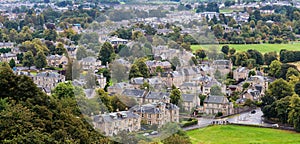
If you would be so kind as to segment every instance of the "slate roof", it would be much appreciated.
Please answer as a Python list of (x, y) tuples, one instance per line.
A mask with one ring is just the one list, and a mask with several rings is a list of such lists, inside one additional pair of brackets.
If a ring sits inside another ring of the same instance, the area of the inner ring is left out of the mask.
[(183, 101), (186, 102), (193, 102), (195, 95), (193, 94), (182, 94)]
[(39, 73), (35, 76), (40, 77), (46, 77), (57, 78), (61, 77), (59, 76), (61, 75), (55, 72), (41, 72)]
[(171, 93), (157, 92), (150, 91), (146, 96), (146, 99), (155, 99), (160, 100), (164, 98), (169, 98), (170, 94)]
[(224, 96), (216, 96), (210, 95), (206, 97), (204, 101), (204, 103), (209, 103), (220, 104), (224, 104), (224, 101), (228, 103), (228, 99)]
[(122, 120), (124, 119), (135, 118), (139, 118), (139, 115), (134, 113), (130, 111), (120, 111), (122, 112), (118, 112), (103, 114), (95, 116), (93, 120), (95, 121), (93, 122), (104, 123), (110, 123), (116, 121)]
[(164, 107), (168, 110), (180, 109), (179, 108), (179, 107), (175, 105), (170, 103), (159, 102), (157, 103), (151, 103), (143, 105), (137, 105), (131, 108), (130, 111), (134, 111), (142, 113), (155, 114), (156, 114), (164, 112), (158, 107), (160, 106)]
[(217, 60), (213, 61), (213, 64), (216, 65), (229, 65), (230, 63), (230, 61), (228, 60)]
[(127, 96), (139, 98), (142, 98), (146, 92), (147, 91), (136, 89), (125, 89), (122, 93), (122, 95)]
[(92, 57), (87, 57), (85, 58), (84, 58), (80, 61), (83, 62), (90, 62), (88, 63), (96, 62), (96, 58)]

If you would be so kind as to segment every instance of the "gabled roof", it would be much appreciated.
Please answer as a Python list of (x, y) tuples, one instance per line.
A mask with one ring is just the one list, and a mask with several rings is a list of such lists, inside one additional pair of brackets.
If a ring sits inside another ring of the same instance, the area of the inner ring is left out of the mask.
[(141, 98), (145, 95), (146, 91), (145, 90), (133, 89), (125, 89), (122, 93), (122, 95), (132, 97)]
[(148, 99), (155, 99), (160, 100), (165, 98), (169, 98), (170, 94), (171, 93), (157, 92), (150, 91), (146, 96), (145, 98)]
[(194, 99), (196, 95), (194, 94), (182, 94), (183, 101), (186, 102), (193, 102)]
[(124, 120), (122, 119), (137, 118), (135, 119), (139, 118), (139, 115), (134, 113), (130, 111), (120, 111), (122, 112), (118, 112), (103, 114), (95, 116), (93, 120), (95, 121), (93, 122), (104, 123), (110, 123), (115, 121)]
[(214, 96), (210, 95), (206, 97), (204, 101), (204, 103), (209, 103), (220, 104), (224, 104), (229, 103), (228, 99), (224, 96)]

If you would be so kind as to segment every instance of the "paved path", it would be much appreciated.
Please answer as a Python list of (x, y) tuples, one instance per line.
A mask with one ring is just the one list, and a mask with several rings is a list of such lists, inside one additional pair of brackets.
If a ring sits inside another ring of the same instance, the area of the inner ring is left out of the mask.
[(272, 124), (264, 123), (262, 118), (263, 114), (260, 108), (255, 109), (256, 113), (254, 114), (249, 113), (251, 112), (245, 112), (238, 114), (225, 118), (221, 119), (205, 118), (197, 118), (198, 120), (198, 124), (196, 125), (191, 126), (183, 128), (185, 131), (194, 129), (201, 128), (208, 126), (213, 122), (211, 121), (227, 121), (231, 123), (239, 124), (256, 125), (260, 125), (268, 127), (272, 126)]

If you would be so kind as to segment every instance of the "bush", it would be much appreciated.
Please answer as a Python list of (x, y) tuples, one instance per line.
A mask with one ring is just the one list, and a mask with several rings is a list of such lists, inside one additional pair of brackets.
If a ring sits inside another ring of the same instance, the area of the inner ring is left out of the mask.
[(223, 114), (222, 112), (218, 112), (216, 115), (216, 117), (220, 117), (224, 115)]
[(188, 127), (189, 126), (198, 124), (198, 120), (196, 119), (189, 118), (191, 119), (187, 119), (189, 120), (184, 123), (180, 125), (182, 126), (180, 127)]

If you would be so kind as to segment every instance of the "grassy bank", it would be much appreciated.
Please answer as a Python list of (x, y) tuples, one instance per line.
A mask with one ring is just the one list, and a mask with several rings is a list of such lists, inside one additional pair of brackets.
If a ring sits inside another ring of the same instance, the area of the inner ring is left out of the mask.
[(299, 144), (300, 142), (300, 133), (297, 133), (289, 131), (280, 130), (265, 128), (260, 128), (244, 126), (223, 125), (221, 126), (212, 126), (200, 129), (189, 131), (187, 133), (190, 137), (193, 143), (194, 144), (226, 144), (230, 143), (235, 144), (251, 144), (249, 143), (256, 144), (283, 144), (281, 143), (290, 144)]
[[(235, 48), (238, 51), (247, 51), (249, 49), (254, 49), (260, 51), (261, 53), (265, 53), (273, 51), (275, 51), (279, 53), (281, 49), (294, 50), (299, 50), (300, 52), (300, 43), (296, 43), (292, 44), (229, 44), (230, 49), (231, 48)], [(199, 49), (208, 49), (212, 47), (209, 45), (192, 45), (191, 47), (193, 51), (195, 51)], [(224, 45), (219, 45), (218, 48), (221, 49), (221, 47)]]

